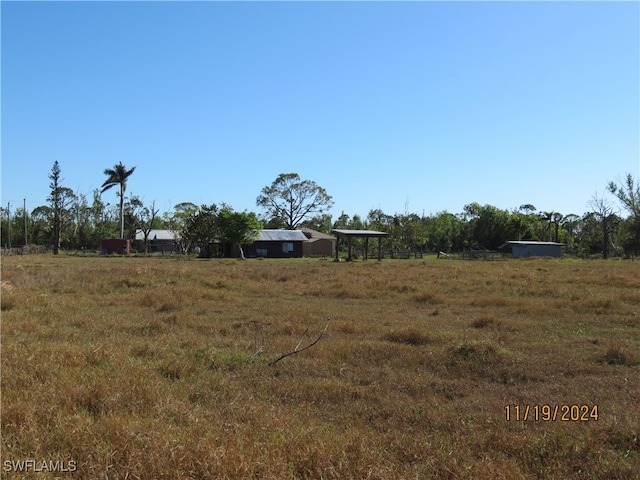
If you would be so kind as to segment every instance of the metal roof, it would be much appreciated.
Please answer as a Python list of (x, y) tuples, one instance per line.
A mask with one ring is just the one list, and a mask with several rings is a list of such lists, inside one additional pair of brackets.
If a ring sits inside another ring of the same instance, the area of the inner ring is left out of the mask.
[(255, 241), (283, 241), (287, 242), (300, 241), (306, 241), (307, 238), (302, 231), (296, 230), (265, 229), (263, 229), (258, 232), (258, 235)]
[[(149, 231), (148, 240), (166, 240), (175, 241), (181, 238), (179, 234), (180, 233), (169, 230), (153, 229)], [(142, 230), (138, 229), (136, 231), (135, 240), (144, 240), (144, 234)]]
[(564, 246), (567, 244), (555, 242), (539, 241), (508, 241), (504, 243), (506, 244), (504, 245), (539, 245), (560, 246)]
[(313, 241), (322, 239), (331, 240), (335, 240), (335, 237), (309, 228), (307, 227), (301, 227), (300, 230), (301, 231), (306, 235), (304, 236), (310, 235), (309, 241)]
[(332, 232), (339, 234), (339, 235), (361, 237), (381, 237), (389, 234), (385, 232), (376, 231), (372, 230), (360, 230), (338, 229), (332, 229)]

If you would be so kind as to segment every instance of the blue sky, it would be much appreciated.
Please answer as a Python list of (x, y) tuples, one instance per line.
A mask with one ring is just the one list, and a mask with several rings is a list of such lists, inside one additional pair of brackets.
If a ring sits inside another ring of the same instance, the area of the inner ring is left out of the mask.
[[(511, 209), (529, 202), (541, 210), (583, 214), (594, 193), (602, 194), (608, 181), (620, 179), (628, 172), (640, 177), (640, 4), (636, 2), (192, 2), (1, 2), (1, 7), (2, 178), (1, 205), (21, 206), (26, 197), (28, 211), (47, 202), (50, 169), (56, 159), (61, 165), (65, 185), (90, 197), (105, 179), (103, 170), (120, 162), (136, 169), (126, 191), (167, 211), (179, 202), (228, 203), (238, 210), (261, 211), (254, 203), (261, 190), (282, 173), (294, 172), (323, 186), (336, 202), (331, 214), (365, 215), (378, 207), (386, 213), (458, 213), (471, 201)], [(114, 189), (103, 194), (106, 202), (118, 203)]]

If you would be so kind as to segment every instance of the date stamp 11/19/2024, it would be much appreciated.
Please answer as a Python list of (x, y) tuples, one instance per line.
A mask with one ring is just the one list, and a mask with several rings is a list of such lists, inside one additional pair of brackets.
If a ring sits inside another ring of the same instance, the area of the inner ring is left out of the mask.
[(597, 421), (599, 416), (598, 409), (598, 405), (580, 405), (576, 404), (570, 405), (507, 405), (504, 407), (505, 421), (534, 421), (553, 422), (557, 421), (566, 422), (580, 422)]

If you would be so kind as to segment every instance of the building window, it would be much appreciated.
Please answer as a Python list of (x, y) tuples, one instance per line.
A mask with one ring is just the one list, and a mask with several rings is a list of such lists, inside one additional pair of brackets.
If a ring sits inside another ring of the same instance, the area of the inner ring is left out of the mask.
[(288, 253), (293, 252), (294, 248), (293, 247), (293, 243), (291, 242), (283, 242), (282, 247), (282, 249), (284, 253)]
[(267, 257), (267, 248), (256, 248), (256, 255), (259, 257)]

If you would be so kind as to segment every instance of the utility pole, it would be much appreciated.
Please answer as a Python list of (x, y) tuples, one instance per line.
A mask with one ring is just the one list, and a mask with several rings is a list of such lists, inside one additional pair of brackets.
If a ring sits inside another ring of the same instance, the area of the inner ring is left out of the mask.
[(7, 211), (7, 215), (8, 223), (7, 227), (8, 239), (8, 247), (10, 250), (11, 246), (11, 227), (10, 208), (10, 202), (8, 202)]
[(24, 198), (23, 201), (24, 231), (24, 241), (25, 249), (28, 245), (27, 224), (26, 200), (26, 198)]

